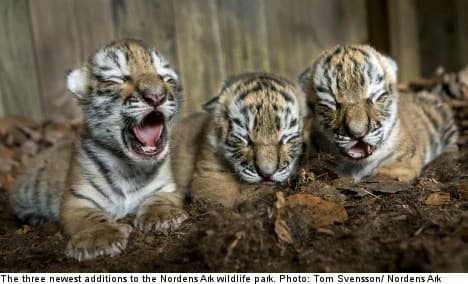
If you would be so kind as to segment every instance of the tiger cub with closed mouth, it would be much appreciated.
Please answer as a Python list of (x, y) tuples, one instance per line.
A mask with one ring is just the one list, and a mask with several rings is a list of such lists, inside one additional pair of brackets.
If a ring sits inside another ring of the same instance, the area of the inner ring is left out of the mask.
[(312, 115), (312, 129), (311, 143), (333, 156), (332, 168), (339, 173), (353, 177), (356, 182), (369, 174), (378, 174), (404, 181), (409, 181), (418, 176), (422, 168), (442, 153), (457, 150), (457, 129), (450, 106), (439, 95), (423, 91), (416, 94), (399, 94), (397, 88), (397, 64), (391, 59), (381, 54), (368, 45), (352, 45), (350, 46), (337, 46), (322, 53), (311, 68), (306, 69), (300, 77), (300, 83), (307, 96)]
[(21, 220), (34, 224), (50, 221), (60, 221), (64, 231), (70, 238), (66, 250), (66, 254), (79, 260), (90, 259), (102, 255), (116, 255), (126, 247), (128, 237), (133, 227), (117, 221), (128, 214), (135, 214), (134, 227), (144, 231), (154, 231), (177, 228), (188, 216), (183, 209), (184, 193), (175, 186), (170, 166), (169, 137), (174, 119), (181, 105), (181, 87), (177, 74), (157, 51), (136, 40), (121, 40), (110, 44), (98, 50), (83, 67), (71, 71), (67, 76), (67, 87), (77, 98), (84, 115), (84, 124), (78, 138), (53, 147), (36, 158), (33, 164), (19, 179), (11, 193), (12, 209)]
[(206, 201), (230, 207), (242, 201), (251, 200), (260, 195), (256, 189), (259, 184), (283, 183), (287, 180), (297, 163), (302, 150), (303, 137), (303, 117), (305, 113), (305, 95), (288, 80), (271, 74), (259, 73), (244, 73), (228, 79), (224, 84), (218, 96), (207, 102), (203, 108), (208, 112), (194, 114), (180, 121), (175, 128), (173, 137), (174, 169), (177, 185), (183, 188), (189, 188), (193, 199)]

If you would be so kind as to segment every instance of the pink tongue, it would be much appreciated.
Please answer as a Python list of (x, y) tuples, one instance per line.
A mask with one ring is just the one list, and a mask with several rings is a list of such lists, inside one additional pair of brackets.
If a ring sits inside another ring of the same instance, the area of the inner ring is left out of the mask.
[(351, 148), (346, 151), (347, 154), (353, 158), (361, 158), (368, 155), (368, 144), (361, 142), (359, 142)]
[(155, 121), (149, 121), (133, 128), (133, 131), (138, 140), (145, 146), (150, 146), (154, 147), (158, 141), (161, 135), (163, 128), (163, 123), (160, 121)]

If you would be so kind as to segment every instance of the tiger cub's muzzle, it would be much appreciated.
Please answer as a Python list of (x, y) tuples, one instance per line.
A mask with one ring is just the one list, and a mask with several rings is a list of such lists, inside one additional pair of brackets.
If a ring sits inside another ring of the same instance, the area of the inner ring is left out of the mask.
[(369, 119), (365, 119), (364, 122), (353, 120), (345, 121), (341, 132), (345, 135), (337, 135), (335, 139), (336, 143), (339, 148), (341, 153), (347, 157), (351, 159), (356, 160), (364, 159), (372, 155), (376, 148), (376, 146), (370, 138), (372, 133)]
[(139, 92), (138, 95), (145, 104), (144, 110), (144, 114), (141, 119), (136, 119), (134, 122), (127, 126), (126, 139), (131, 149), (137, 155), (144, 158), (152, 158), (157, 156), (163, 152), (167, 145), (168, 135), (168, 130), (167, 128), (169, 120), (173, 117), (177, 109), (173, 108), (170, 112), (166, 106), (172, 103), (169, 100), (170, 94), (168, 89), (161, 85), (155, 85), (157, 86)]

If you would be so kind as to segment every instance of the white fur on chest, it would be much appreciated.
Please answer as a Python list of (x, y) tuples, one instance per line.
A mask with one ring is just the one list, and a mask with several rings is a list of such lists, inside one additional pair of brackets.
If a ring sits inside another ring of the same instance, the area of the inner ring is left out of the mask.
[(170, 159), (167, 154), (164, 160), (159, 168), (155, 170), (154, 174), (149, 176), (147, 181), (140, 180), (138, 185), (136, 180), (126, 178), (118, 173), (125, 168), (119, 168), (119, 160), (115, 157), (108, 155), (104, 156), (102, 152), (98, 156), (107, 160), (107, 165), (113, 165), (112, 171), (108, 173), (108, 180), (101, 174), (95, 174), (100, 173), (99, 168), (96, 164), (87, 159), (83, 159), (81, 162), (84, 169), (85, 180), (90, 180), (95, 184), (87, 183), (78, 187), (79, 193), (90, 198), (97, 203), (100, 208), (105, 211), (115, 219), (119, 219), (129, 214), (135, 214), (142, 203), (153, 195), (164, 192), (174, 192), (176, 188), (173, 178), (170, 166)]
[(163, 192), (173, 192), (177, 189), (173, 179), (169, 168), (169, 164), (166, 160), (155, 176), (143, 187), (135, 191), (130, 189), (136, 188), (134, 184), (128, 183), (128, 181), (122, 180), (119, 181), (118, 185), (123, 189), (125, 197), (119, 197), (110, 209), (112, 215), (117, 219), (121, 218), (129, 214), (135, 214), (142, 203), (152, 195)]

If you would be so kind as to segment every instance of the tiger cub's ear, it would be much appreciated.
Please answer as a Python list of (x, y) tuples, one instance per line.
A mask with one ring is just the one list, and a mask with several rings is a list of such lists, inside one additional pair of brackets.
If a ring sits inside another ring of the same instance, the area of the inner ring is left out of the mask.
[(75, 69), (68, 72), (66, 76), (66, 80), (67, 88), (75, 95), (79, 98), (81, 98), (86, 94), (88, 86), (88, 81), (86, 68), (82, 66), (82, 68)]
[(216, 107), (219, 103), (219, 96), (217, 96), (204, 103), (203, 105), (203, 109), (208, 112), (213, 112), (216, 108)]
[(388, 56), (382, 55), (381, 58), (382, 64), (386, 70), (384, 71), (389, 73), (391, 78), (396, 81), (397, 77), (397, 74), (398, 66), (395, 60)]
[(312, 86), (312, 69), (309, 67), (308, 66), (299, 76), (299, 85), (303, 92), (307, 94)]

